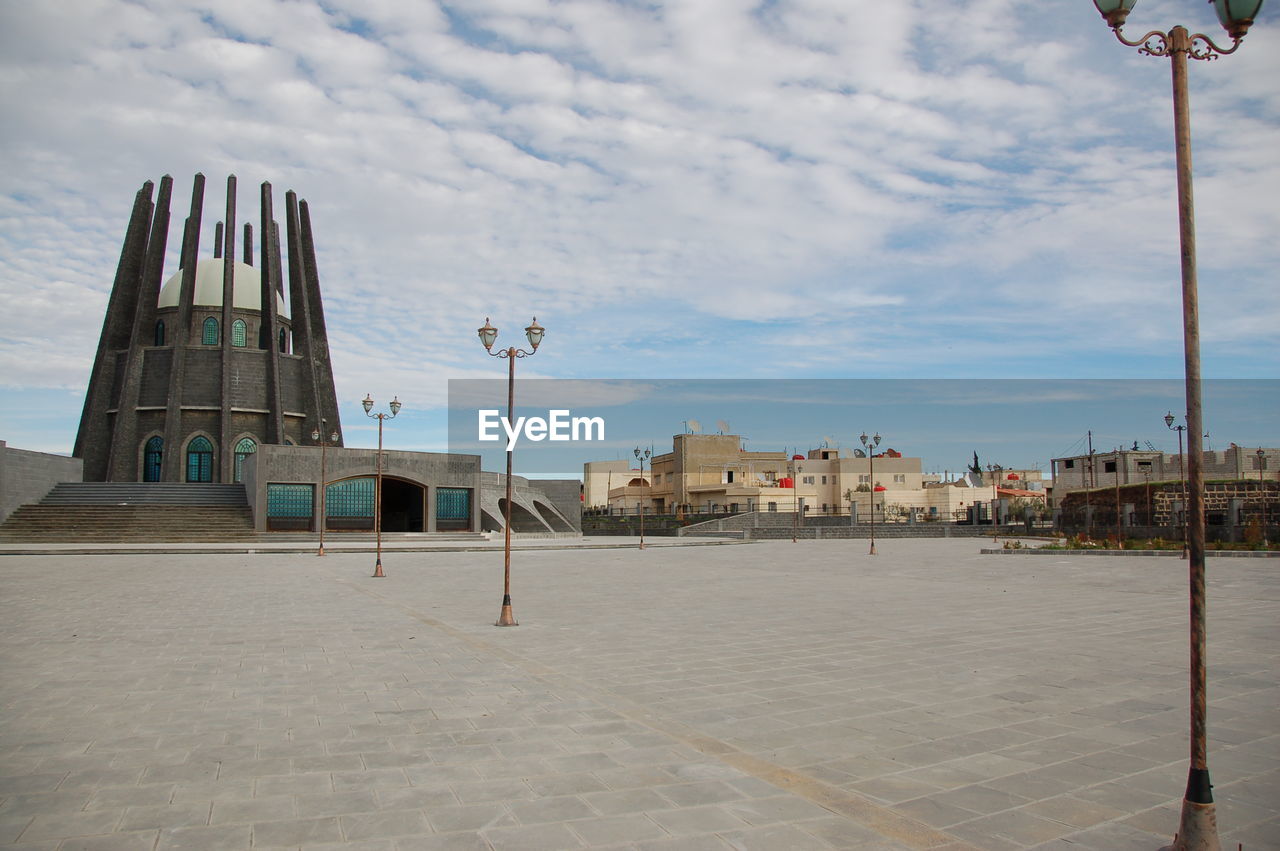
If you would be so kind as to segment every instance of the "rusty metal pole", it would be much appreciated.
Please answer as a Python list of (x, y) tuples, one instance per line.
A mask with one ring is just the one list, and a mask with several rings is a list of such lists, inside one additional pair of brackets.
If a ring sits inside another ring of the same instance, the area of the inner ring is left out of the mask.
[[(511, 532), (513, 459), (513, 447), (509, 444), (506, 455), (506, 484), (505, 488), (506, 500), (504, 523), (504, 588), (500, 616), (494, 625), (503, 627), (518, 626), (513, 614), (510, 591)], [(508, 402), (507, 411), (508, 422), (512, 422), (514, 414), (514, 384), (517, 349), (512, 346), (506, 353), (509, 364)]]
[(1202, 443), (1203, 429), (1197, 279), (1187, 67), (1188, 56), (1192, 46), (1188, 30), (1178, 25), (1169, 31), (1172, 77), (1182, 286), (1187, 444), (1187, 466), (1190, 609), (1190, 768), (1175, 849), (1219, 849), (1214, 805), (1207, 761), (1206, 720), (1207, 695), (1206, 662), (1205, 532)]
[[(325, 526), (327, 525), (327, 514), (326, 505), (327, 489), (325, 480), (326, 476), (326, 452), (327, 444), (326, 435), (322, 433), (320, 438), (322, 452), (321, 456), (320, 497), (319, 542), (317, 556), (325, 556), (324, 543)], [(322, 432), (327, 425), (322, 418)]]
[(1121, 452), (1118, 448), (1116, 452), (1115, 471), (1115, 523), (1117, 543), (1118, 549), (1124, 550), (1123, 544), (1121, 515), (1120, 492), (1120, 468), (1122, 456)]
[(1179, 461), (1179, 468), (1180, 488), (1182, 499), (1182, 559), (1188, 559), (1189, 533), (1187, 523), (1188, 514), (1187, 491), (1187, 480), (1184, 466), (1183, 433), (1187, 426), (1184, 425), (1170, 427), (1177, 432), (1179, 451), (1178, 457)]
[(375, 501), (375, 512), (374, 516), (376, 543), (376, 563), (373, 578), (385, 578), (381, 560), (381, 507), (382, 473), (383, 427), (384, 415), (379, 414), (375, 416), (378, 421), (378, 448), (376, 462)]
[(870, 544), (869, 555), (876, 555), (875, 536), (875, 500), (876, 486), (874, 476), (874, 449), (873, 447), (868, 450), (870, 489), (871, 498), (870, 501), (871, 517), (870, 538)]
[(1255, 454), (1258, 459), (1259, 481), (1259, 490), (1260, 506), (1262, 525), (1263, 545), (1264, 549), (1269, 548), (1269, 539), (1267, 527), (1267, 518), (1266, 489), (1264, 477), (1265, 453), (1263, 449), (1259, 447)]

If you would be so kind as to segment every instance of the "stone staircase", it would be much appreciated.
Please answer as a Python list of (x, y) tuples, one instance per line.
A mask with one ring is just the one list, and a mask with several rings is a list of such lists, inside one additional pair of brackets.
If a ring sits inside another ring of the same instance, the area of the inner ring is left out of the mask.
[(64, 483), (56, 485), (40, 502), (19, 507), (0, 526), (0, 542), (52, 543), (75, 542), (206, 542), (248, 540), (256, 538), (243, 484), (122, 483)]

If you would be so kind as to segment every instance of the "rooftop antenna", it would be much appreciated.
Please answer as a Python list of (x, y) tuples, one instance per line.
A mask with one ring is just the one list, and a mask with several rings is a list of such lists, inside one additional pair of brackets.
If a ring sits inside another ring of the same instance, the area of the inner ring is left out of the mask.
[(1150, 451), (1156, 452), (1158, 451), (1151, 441), (1147, 440), (1144, 442), (1147, 447)]

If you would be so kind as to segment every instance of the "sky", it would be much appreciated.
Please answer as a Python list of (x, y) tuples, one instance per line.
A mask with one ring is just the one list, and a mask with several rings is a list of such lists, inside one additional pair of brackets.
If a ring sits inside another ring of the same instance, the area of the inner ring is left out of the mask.
[[(175, 210), (185, 210), (196, 171), (209, 177), (202, 242), (207, 256), (227, 174), (238, 176), (240, 218), (256, 216), (256, 187), (264, 179), (309, 201), (346, 444), (373, 446), (377, 429), (358, 404), (365, 395), (405, 405), (384, 436), (390, 449), (446, 449), (448, 380), (505, 377), (506, 363), (486, 356), (474, 332), (489, 317), (508, 346), (535, 315), (548, 332), (536, 357), (519, 360), (521, 379), (1179, 379), (1183, 368), (1169, 62), (1117, 44), (1091, 2), (1018, 3), (1013, 0), (650, 0), (415, 0), (58, 0), (0, 0), (0, 422), (0, 438), (21, 449), (69, 453), (133, 196), (144, 181), (175, 176)], [(1190, 65), (1204, 376), (1275, 379), (1280, 365), (1280, 4), (1270, 3), (1236, 55)], [(1227, 41), (1203, 0), (1144, 0), (1130, 16), (1129, 37), (1180, 23)], [(816, 445), (824, 435), (800, 420), (789, 443)], [(925, 466), (954, 466), (967, 458), (933, 457)], [(1048, 434), (1040, 458), (1061, 449)]]

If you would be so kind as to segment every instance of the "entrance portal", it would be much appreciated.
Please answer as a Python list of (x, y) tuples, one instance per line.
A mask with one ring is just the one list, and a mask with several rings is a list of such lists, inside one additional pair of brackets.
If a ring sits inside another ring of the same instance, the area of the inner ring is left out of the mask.
[(382, 481), (382, 512), (381, 527), (383, 532), (425, 532), (424, 515), (425, 489), (418, 485), (398, 479), (384, 477)]

